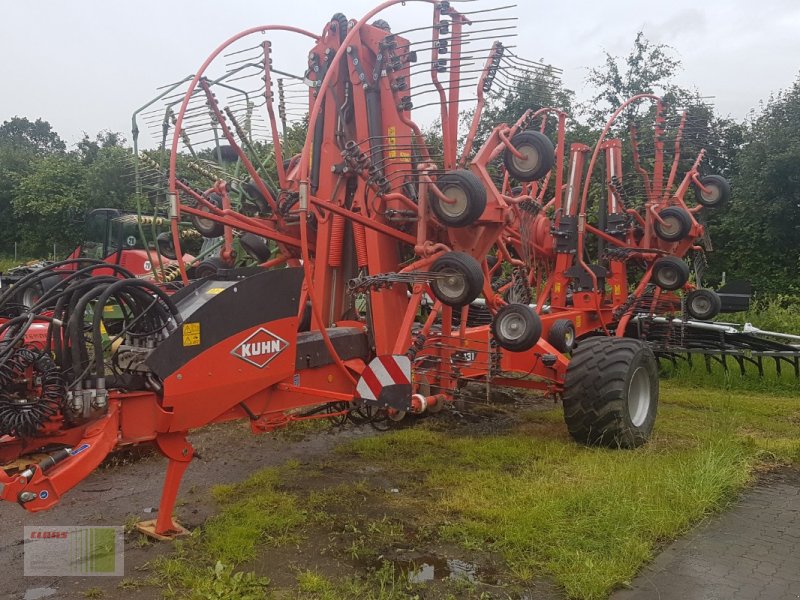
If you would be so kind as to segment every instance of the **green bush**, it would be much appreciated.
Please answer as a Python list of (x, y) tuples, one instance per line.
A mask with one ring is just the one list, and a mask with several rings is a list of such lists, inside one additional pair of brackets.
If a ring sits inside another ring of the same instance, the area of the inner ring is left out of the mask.
[(766, 296), (754, 299), (749, 310), (745, 312), (721, 315), (720, 320), (744, 323), (748, 322), (757, 327), (764, 330), (800, 335), (800, 296), (789, 294), (780, 294), (772, 296)]

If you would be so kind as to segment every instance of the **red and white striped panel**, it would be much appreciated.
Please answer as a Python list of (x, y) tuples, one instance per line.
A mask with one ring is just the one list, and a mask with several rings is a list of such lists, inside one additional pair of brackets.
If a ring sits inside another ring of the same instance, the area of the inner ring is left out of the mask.
[(384, 355), (373, 359), (362, 373), (357, 385), (357, 392), (362, 399), (377, 401), (385, 387), (396, 385), (411, 385), (411, 366), (410, 359), (404, 355)]

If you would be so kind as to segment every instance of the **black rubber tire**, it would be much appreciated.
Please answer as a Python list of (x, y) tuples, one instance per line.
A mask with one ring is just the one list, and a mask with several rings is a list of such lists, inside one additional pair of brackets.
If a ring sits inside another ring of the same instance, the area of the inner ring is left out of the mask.
[(694, 319), (704, 321), (711, 320), (721, 312), (722, 306), (722, 302), (720, 297), (715, 291), (707, 289), (697, 289), (687, 294), (685, 301), (686, 312)]
[(429, 202), (431, 209), (436, 217), (442, 224), (452, 227), (465, 227), (472, 224), (480, 218), (485, 209), (487, 201), (486, 191), (479, 178), (470, 171), (461, 169), (448, 172), (440, 176), (435, 183), (441, 192), (446, 196), (458, 198), (459, 202), (451, 205), (444, 203), (433, 193), (429, 193)]
[(651, 281), (660, 287), (665, 290), (672, 291), (682, 288), (688, 281), (690, 274), (690, 270), (688, 264), (683, 260), (674, 256), (665, 256), (660, 258), (655, 262), (652, 273)]
[(483, 287), (484, 279), (481, 265), (474, 257), (462, 252), (452, 251), (441, 256), (432, 264), (431, 273), (445, 273), (462, 279), (460, 287), (464, 289), (459, 293), (448, 291), (444, 284), (454, 285), (456, 281), (444, 279), (434, 279), (430, 285), (434, 296), (444, 304), (453, 307), (462, 307), (469, 304), (479, 296)]
[(391, 28), (388, 22), (382, 19), (378, 19), (372, 22), (372, 26), (376, 27), (387, 32), (387, 33), (391, 33)]
[(663, 226), (659, 221), (655, 221), (654, 228), (657, 237), (664, 241), (673, 242), (680, 241), (687, 237), (692, 227), (693, 221), (691, 216), (687, 211), (679, 207), (673, 206), (666, 208), (659, 213), (659, 217), (668, 223), (668, 227)]
[[(189, 216), (193, 226), (203, 237), (210, 238), (214, 238), (222, 236), (224, 232), (224, 227), (220, 222), (213, 221), (193, 214)], [(210, 203), (218, 208), (222, 208), (222, 197), (216, 193), (210, 193), (207, 198)], [(206, 206), (198, 204), (197, 208), (204, 212), (211, 212)]]
[(19, 295), (20, 297), (20, 303), (27, 309), (29, 309), (37, 303), (45, 293), (41, 282), (35, 282), (37, 283), (30, 284), (25, 287)]
[(574, 350), (576, 336), (575, 327), (572, 321), (568, 319), (558, 319), (552, 325), (547, 336), (547, 341), (557, 350), (562, 353), (568, 353)]
[[(658, 366), (655, 356), (648, 346), (639, 340), (627, 338), (613, 338), (600, 336), (582, 341), (576, 348), (566, 371), (563, 398), (564, 418), (570, 435), (579, 443), (617, 448), (635, 448), (647, 442), (652, 432), (656, 417), (659, 392)], [(646, 394), (645, 400), (631, 404), (631, 399), (642, 398)]]
[(166, 231), (159, 234), (156, 239), (156, 245), (158, 253), (163, 257), (169, 260), (177, 260), (177, 253), (173, 241), (171, 233)]
[[(254, 183), (251, 181), (244, 184), (242, 187), (249, 200), (256, 206), (257, 211), (260, 216), (268, 216), (272, 214), (271, 208), (267, 200)], [(273, 199), (277, 202), (277, 192), (272, 185), (265, 181), (263, 181), (264, 185), (270, 193)]]
[(221, 270), (229, 268), (219, 257), (209, 257), (194, 268), (194, 275), (196, 279), (201, 279), (214, 276)]
[(513, 136), (510, 141), (513, 147), (524, 153), (529, 149), (535, 151), (537, 159), (530, 164), (524, 164), (506, 148), (503, 159), (506, 170), (513, 178), (523, 182), (535, 181), (545, 176), (553, 167), (555, 163), (555, 150), (552, 141), (545, 135), (537, 131), (523, 131)]
[[(526, 351), (535, 346), (541, 337), (542, 325), (540, 318), (527, 304), (508, 304), (499, 309), (490, 327), (492, 335), (499, 346), (509, 351), (518, 352)], [(522, 324), (521, 331), (516, 335), (510, 335), (509, 326), (512, 330), (518, 327)]]
[(266, 262), (271, 256), (271, 249), (267, 239), (252, 233), (243, 233), (239, 239), (240, 245), (250, 257), (260, 263)]
[(730, 184), (724, 177), (717, 175), (709, 175), (700, 178), (700, 183), (707, 188), (714, 188), (715, 192), (711, 197), (705, 196), (699, 187), (695, 187), (695, 194), (697, 202), (701, 205), (707, 208), (717, 208), (723, 205), (729, 200), (731, 191)]
[(215, 160), (221, 160), (221, 164), (230, 164), (235, 163), (240, 159), (236, 149), (230, 145), (219, 145), (219, 155), (216, 149), (212, 150), (212, 154)]

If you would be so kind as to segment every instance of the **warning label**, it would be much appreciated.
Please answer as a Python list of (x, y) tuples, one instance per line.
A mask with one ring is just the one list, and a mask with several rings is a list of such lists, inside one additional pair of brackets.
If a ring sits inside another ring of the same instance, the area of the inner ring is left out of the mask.
[(201, 345), (200, 323), (185, 323), (183, 326), (183, 345), (184, 347)]

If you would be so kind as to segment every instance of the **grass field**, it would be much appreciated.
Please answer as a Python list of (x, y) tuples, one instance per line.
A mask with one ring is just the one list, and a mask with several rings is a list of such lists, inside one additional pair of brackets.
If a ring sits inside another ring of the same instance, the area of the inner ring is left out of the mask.
[[(335, 460), (266, 470), (237, 485), (216, 487), (219, 512), (169, 557), (154, 562), (151, 578), (168, 596), (199, 598), (405, 599), (420, 598), (519, 598), (552, 583), (570, 598), (604, 599), (616, 588), (625, 585), (662, 544), (678, 536), (705, 517), (724, 508), (758, 471), (780, 464), (800, 463), (800, 407), (796, 388), (759, 391), (717, 389), (684, 378), (664, 381), (656, 433), (651, 443), (633, 452), (580, 447), (567, 437), (559, 408), (534, 401), (515, 406), (477, 407), (480, 417), (465, 425), (443, 418), (420, 420), (415, 426), (351, 442), (340, 447)], [(445, 553), (493, 570), (491, 586), (479, 577), (422, 583), (395, 554), (396, 548)], [(387, 477), (396, 488), (386, 492)]]
[(36, 259), (28, 257), (19, 257), (15, 260), (12, 256), (4, 256), (0, 255), (0, 272), (4, 272), (14, 267), (22, 265), (40, 259)]
[(0, 256), (0, 272), (5, 271), (13, 267), (23, 263), (24, 261), (17, 260), (15, 261), (13, 257), (9, 258)]

